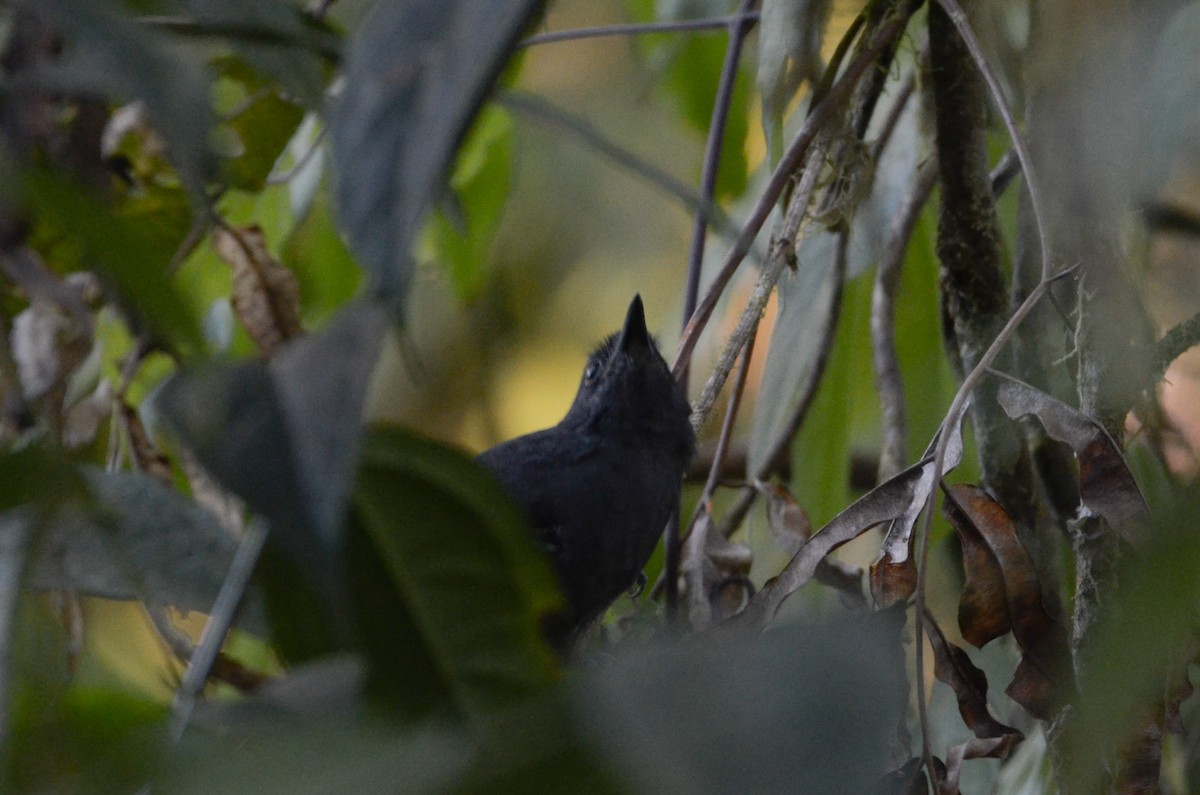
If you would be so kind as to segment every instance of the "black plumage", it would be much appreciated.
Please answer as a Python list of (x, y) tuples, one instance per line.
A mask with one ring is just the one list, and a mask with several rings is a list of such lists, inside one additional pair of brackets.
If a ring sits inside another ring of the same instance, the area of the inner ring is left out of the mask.
[(688, 402), (648, 332), (640, 296), (633, 297), (622, 330), (606, 339), (589, 357), (576, 397), (567, 414), (556, 426), (508, 441), (481, 453), (478, 460), (496, 475), (522, 508), (550, 558), (566, 597), (567, 609), (546, 624), (551, 639), (559, 643), (596, 618), (637, 579), (679, 501), (683, 473), (696, 448)]

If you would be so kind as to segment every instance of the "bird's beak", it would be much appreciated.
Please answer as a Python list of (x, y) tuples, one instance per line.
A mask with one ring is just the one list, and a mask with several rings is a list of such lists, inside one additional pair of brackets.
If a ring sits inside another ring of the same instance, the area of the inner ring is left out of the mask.
[(654, 349), (645, 321), (643, 303), (639, 295), (635, 295), (629, 307), (616, 347), (618, 351), (631, 355), (638, 355)]

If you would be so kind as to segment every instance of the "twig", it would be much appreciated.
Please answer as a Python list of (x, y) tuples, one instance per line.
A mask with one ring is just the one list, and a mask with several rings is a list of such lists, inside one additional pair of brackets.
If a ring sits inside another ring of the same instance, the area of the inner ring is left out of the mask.
[(289, 33), (260, 24), (248, 23), (201, 21), (192, 17), (165, 15), (141, 15), (133, 18), (139, 24), (183, 36), (201, 38), (221, 38), (255, 44), (302, 48), (310, 51), (329, 61), (339, 61), (342, 55), (337, 38), (331, 33), (314, 29), (306, 30), (302, 36), (294, 36)]
[(1200, 343), (1200, 312), (1170, 329), (1155, 345), (1155, 361), (1153, 375), (1153, 384), (1157, 384), (1164, 376), (1171, 363), (1186, 351)]
[(711, 32), (727, 29), (747, 23), (756, 23), (759, 18), (759, 12), (748, 11), (724, 17), (647, 23), (616, 24), (537, 34), (524, 39), (517, 44), (518, 49), (536, 45), (580, 40), (599, 37), (640, 35), (654, 33), (699, 32)]
[(726, 342), (716, 365), (693, 406), (692, 423), (697, 432), (701, 429), (740, 352), (757, 328), (772, 292), (785, 266), (795, 266), (796, 259), (795, 248), (811, 200), (815, 191), (821, 163), (828, 149), (827, 137), (817, 141), (801, 177), (800, 184), (790, 202), (784, 221), (772, 242), (770, 254), (738, 323)]
[(785, 187), (790, 184), (818, 133), (831, 118), (842, 109), (853, 87), (880, 54), (903, 30), (907, 23), (907, 16), (897, 14), (881, 26), (867, 45), (857, 53), (820, 103), (816, 104), (785, 152), (766, 187), (756, 203), (703, 299), (687, 322), (672, 367), (676, 378), (690, 358), (697, 342), (727, 284), (745, 257)]
[[(966, 376), (955, 395), (946, 416), (939, 427), (934, 459), (935, 476), (939, 482), (944, 470), (948, 434), (943, 431), (961, 421), (969, 397), (998, 354), (1053, 282), (1074, 272), (1078, 265), (1074, 265), (1046, 279), (1041, 280), (1014, 312), (975, 366)], [(935, 508), (937, 489), (930, 489), (922, 517), (916, 591), (916, 610), (921, 615), (925, 607), (925, 583), (933, 512)], [(919, 691), (924, 689), (922, 647), (924, 632), (923, 628), (918, 631), (918, 640), (915, 651), (916, 679)], [(928, 720), (925, 711), (923, 692), (918, 692), (918, 704), (923, 736), (928, 756)]]
[(505, 91), (496, 95), (495, 102), (511, 110), (553, 125), (572, 133), (618, 165), (673, 195), (690, 210), (702, 214), (722, 235), (736, 238), (738, 230), (721, 209), (706, 201), (693, 189), (667, 172), (606, 138), (592, 127), (587, 121), (572, 115), (537, 96), (521, 91)]
[(181, 739), (193, 712), (200, 692), (218, 655), (228, 632), (268, 534), (268, 526), (264, 519), (251, 523), (234, 556), (215, 601), (209, 618), (174, 697), (169, 728), (170, 737), (176, 742)]
[[(951, 20), (985, 81), (1012, 140), (1023, 170), (1031, 208), (1038, 228), (1042, 276), (1037, 285), (1017, 308), (973, 368), (964, 378), (939, 429), (934, 461), (934, 479), (939, 482), (943, 473), (948, 434), (943, 431), (950, 423), (958, 422), (967, 400), (986, 370), (1055, 279), (1074, 271), (1074, 265), (1056, 275), (1052, 274), (1049, 245), (1039, 192), (1032, 172), (1030, 156), (1003, 95), (1000, 85), (988, 63), (963, 11), (956, 0), (936, 0)], [(923, 742), (923, 757), (927, 768), (933, 776), (928, 720), (924, 700), (924, 671), (923, 648), (925, 633), (924, 626), (918, 621), (917, 640), (914, 647), (918, 710)], [(935, 507), (937, 489), (931, 489), (926, 501), (922, 522), (916, 591), (916, 613), (922, 615), (925, 608), (925, 590), (932, 517)]]
[(784, 469), (787, 455), (794, 437), (798, 432), (816, 396), (817, 390), (833, 348), (841, 313), (849, 244), (849, 226), (844, 224), (839, 228), (835, 242), (833, 270), (829, 278), (833, 280), (833, 294), (830, 300), (830, 311), (822, 336), (812, 374), (805, 393), (799, 396), (796, 407), (779, 436), (775, 440), (756, 471), (749, 473), (751, 481), (762, 480)]
[(882, 412), (883, 440), (878, 469), (878, 481), (882, 482), (905, 468), (907, 457), (907, 434), (906, 411), (902, 380), (895, 344), (895, 303), (904, 257), (921, 212), (938, 180), (936, 161), (931, 159), (922, 165), (888, 228), (879, 263), (872, 295), (870, 325), (876, 388), (879, 392)]
[[(746, 344), (731, 389), (729, 401), (703, 489), (686, 531), (680, 538), (685, 539), (695, 532), (697, 524), (704, 510), (704, 506), (709, 503), (720, 481), (725, 459), (743, 394), (750, 363), (753, 355), (757, 333), (757, 327)], [(670, 586), (672, 574), (668, 567), (663, 567), (668, 570), (664, 572), (666, 596), (668, 607), (674, 591), (674, 599), (678, 598), (677, 589), (678, 571), (674, 572), (675, 587)], [(657, 582), (654, 591), (658, 590)]]
[(9, 511), (0, 521), (0, 749), (7, 749), (9, 718), (9, 695), (15, 692), (11, 678), (12, 670), (12, 654), (18, 602), (21, 592), (21, 576), (29, 546), (31, 518), (25, 511)]
[(905, 78), (885, 119), (876, 138), (871, 147), (870, 154), (872, 163), (878, 164), (915, 90), (915, 76), (910, 72)]
[(310, 146), (296, 161), (290, 169), (278, 174), (269, 174), (265, 181), (266, 185), (271, 186), (289, 183), (298, 173), (304, 169), (320, 149), (329, 127), (326, 125), (321, 127)]
[[(758, 0), (743, 0), (735, 22), (730, 24), (729, 31), (730, 40), (727, 48), (713, 108), (703, 162), (699, 196), (706, 206), (715, 203), (715, 188), (727, 125), (728, 115), (732, 99), (743, 42), (754, 23), (746, 17)], [(706, 213), (697, 212), (694, 221), (686, 277), (682, 315), (684, 325), (696, 309), (707, 230)], [(687, 363), (676, 375), (678, 380), (686, 384), (688, 376)]]

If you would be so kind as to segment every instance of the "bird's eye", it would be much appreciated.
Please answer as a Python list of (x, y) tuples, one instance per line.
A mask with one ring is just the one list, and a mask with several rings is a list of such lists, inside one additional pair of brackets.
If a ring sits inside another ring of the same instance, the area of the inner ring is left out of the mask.
[(593, 362), (594, 363), (589, 363), (584, 372), (583, 379), (585, 384), (593, 384), (599, 372), (599, 367), (597, 363)]

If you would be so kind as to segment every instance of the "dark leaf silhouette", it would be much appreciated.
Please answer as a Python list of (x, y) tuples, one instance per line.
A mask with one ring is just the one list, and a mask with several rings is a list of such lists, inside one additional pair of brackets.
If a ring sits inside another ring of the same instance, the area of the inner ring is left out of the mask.
[(346, 88), (333, 110), (331, 122), (333, 160), (338, 171), (337, 196), (342, 223), (356, 253), (373, 278), (375, 289), (399, 316), (412, 268), (411, 249), (430, 203), (436, 201), (453, 156), (479, 106), (505, 62), (513, 44), (542, 4), (540, 0), (451, 0), (432, 4), (383, 0), (367, 15), (351, 44), (346, 65)]

